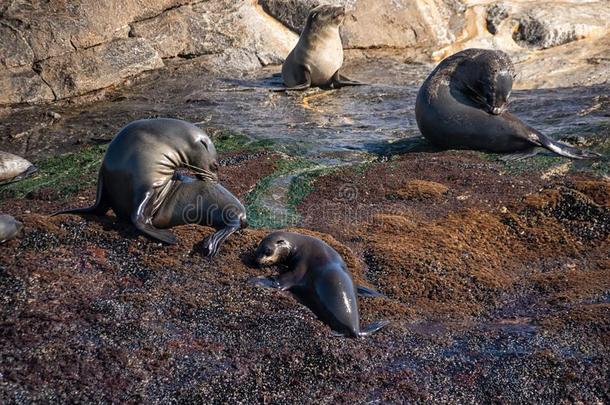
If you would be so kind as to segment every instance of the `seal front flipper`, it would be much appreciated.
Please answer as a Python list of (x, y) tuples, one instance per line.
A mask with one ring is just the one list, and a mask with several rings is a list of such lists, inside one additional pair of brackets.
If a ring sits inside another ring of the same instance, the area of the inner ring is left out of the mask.
[(359, 285), (356, 286), (357, 292), (357, 294), (364, 297), (384, 297), (384, 295), (370, 288)]
[(372, 323), (361, 329), (360, 334), (359, 332), (359, 337), (363, 337), (368, 336), (376, 332), (382, 328), (390, 324), (390, 321), (384, 320), (379, 320), (381, 321), (376, 321)]
[(279, 284), (275, 277), (271, 277), (259, 276), (261, 277), (257, 277), (249, 279), (248, 282), (256, 286), (262, 287), (265, 288), (270, 288), (277, 289), (279, 288)]
[(78, 208), (63, 210), (54, 213), (50, 215), (53, 216), (60, 214), (91, 214), (98, 215), (102, 216), (106, 214), (110, 208), (103, 183), (101, 171), (98, 175), (98, 180), (96, 196), (96, 201), (93, 206), (84, 208)]
[(349, 86), (358, 86), (367, 85), (367, 83), (365, 83), (353, 80), (341, 75), (338, 70), (333, 76), (331, 79), (331, 87), (336, 89), (339, 88)]
[(151, 202), (154, 195), (154, 190), (149, 190), (144, 193), (143, 197), (136, 199), (136, 210), (132, 213), (131, 218), (133, 225), (141, 232), (155, 239), (168, 244), (176, 244), (177, 240), (172, 232), (155, 228), (152, 224), (152, 216), (151, 214), (152, 206)]

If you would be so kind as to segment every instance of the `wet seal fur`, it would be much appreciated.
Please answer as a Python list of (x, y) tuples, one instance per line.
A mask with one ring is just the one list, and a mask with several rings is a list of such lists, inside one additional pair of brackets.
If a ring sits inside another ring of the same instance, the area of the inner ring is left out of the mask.
[(6, 214), (0, 214), (0, 244), (12, 239), (18, 236), (21, 232), (23, 228), (23, 224), (10, 215)]
[(345, 17), (345, 10), (343, 6), (320, 5), (311, 10), (297, 44), (283, 63), (281, 75), (286, 88), (277, 91), (292, 90), (304, 90), (311, 87), (336, 88), (347, 86), (363, 85), (363, 83), (351, 80), (343, 76), (339, 72), (344, 60), (343, 49), (339, 28)]
[(38, 169), (31, 163), (22, 157), (6, 152), (0, 151), (0, 184), (3, 185), (21, 180), (33, 174)]
[(424, 137), (437, 146), (448, 149), (468, 149), (510, 154), (503, 159), (520, 159), (535, 155), (540, 147), (548, 149), (557, 154), (576, 159), (596, 158), (600, 156), (596, 153), (578, 149), (564, 143), (553, 140), (524, 123), (517, 117), (507, 111), (508, 103), (515, 75), (514, 67), (506, 52), (481, 49), (467, 49), (445, 59), (434, 69), (419, 90), (415, 109), (417, 124)]
[(317, 317), (339, 335), (349, 337), (362, 337), (372, 334), (388, 324), (388, 321), (376, 321), (364, 328), (360, 327), (359, 315), (356, 294), (368, 296), (381, 296), (378, 292), (361, 286), (355, 287), (353, 281), (341, 256), (326, 243), (316, 238), (296, 233), (278, 231), (270, 234), (261, 241), (256, 251), (256, 260), (259, 265), (266, 266), (279, 264), (286, 266), (277, 277), (264, 277), (251, 280), (254, 285), (291, 291), (298, 300), (312, 310)]
[[(68, 213), (105, 215), (110, 208), (120, 218), (131, 222), (141, 232), (157, 240), (170, 244), (177, 243), (176, 237), (167, 228), (176, 224), (190, 223), (187, 218), (178, 219), (184, 212), (169, 213), (166, 206), (181, 207), (187, 206), (202, 209), (213, 205), (216, 201), (209, 201), (199, 195), (200, 190), (204, 195), (226, 197), (230, 195), (234, 199), (228, 198), (231, 202), (237, 201), (228, 191), (216, 184), (218, 165), (216, 150), (211, 140), (204, 131), (192, 124), (181, 120), (161, 118), (135, 121), (129, 124), (120, 131), (111, 142), (106, 153), (99, 173), (96, 202), (92, 207), (66, 210), (54, 214)], [(177, 169), (185, 169), (194, 173), (200, 183), (194, 183), (184, 177), (176, 176)], [(218, 235), (210, 241), (212, 250), (207, 253), (215, 254), (219, 243), (211, 243), (222, 237)], [(215, 217), (207, 221), (207, 217), (197, 223), (208, 225), (218, 224)], [(186, 199), (178, 201), (168, 200), (168, 196)], [(235, 222), (230, 220), (229, 229), (235, 226)], [(238, 202), (235, 206), (243, 210), (243, 206)]]

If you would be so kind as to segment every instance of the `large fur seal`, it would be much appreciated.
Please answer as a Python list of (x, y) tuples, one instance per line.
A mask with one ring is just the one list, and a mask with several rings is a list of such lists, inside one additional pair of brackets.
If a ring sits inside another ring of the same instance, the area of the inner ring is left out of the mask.
[(184, 121), (173, 119), (149, 119), (132, 122), (122, 129), (111, 142), (106, 153), (99, 173), (96, 203), (88, 208), (72, 209), (55, 213), (87, 213), (103, 215), (111, 208), (118, 217), (132, 222), (137, 229), (147, 235), (160, 241), (171, 244), (176, 243), (176, 238), (170, 231), (156, 228), (153, 223), (153, 219), (165, 202), (170, 191), (174, 190), (175, 174), (176, 170), (182, 168), (192, 171), (200, 180), (215, 182), (217, 178), (216, 173), (218, 168), (217, 155), (214, 145), (206, 133), (194, 125)]
[(315, 86), (320, 87), (335, 88), (364, 84), (349, 79), (343, 76), (339, 72), (344, 60), (343, 49), (339, 29), (345, 17), (345, 10), (343, 6), (320, 5), (311, 10), (297, 44), (288, 56), (282, 66), (282, 78), (287, 90), (302, 90)]
[(469, 149), (511, 154), (508, 158), (518, 159), (535, 155), (539, 147), (548, 149), (560, 155), (577, 159), (593, 158), (600, 156), (595, 153), (578, 149), (563, 143), (551, 139), (529, 126), (507, 111), (507, 104), (512, 88), (514, 76), (514, 66), (506, 53), (499, 51), (479, 49), (467, 49), (451, 56), (442, 61), (429, 76), (420, 89), (417, 97), (415, 110), (417, 123), (422, 134), (435, 145), (449, 149)]
[(0, 214), (0, 243), (3, 243), (16, 237), (17, 237), (23, 228), (23, 224), (10, 215), (4, 214)]
[(265, 266), (279, 264), (287, 267), (276, 277), (254, 279), (254, 283), (261, 286), (288, 290), (295, 295), (297, 299), (313, 311), (318, 318), (329, 326), (337, 334), (349, 337), (361, 337), (369, 335), (387, 325), (389, 321), (377, 321), (362, 329), (359, 322), (359, 314), (356, 296), (357, 290), (361, 295), (380, 296), (378, 292), (362, 287), (356, 288), (341, 256), (327, 244), (316, 238), (296, 233), (278, 231), (270, 234), (261, 241), (256, 251), (256, 259), (259, 265)]
[(21, 180), (36, 171), (36, 169), (34, 165), (25, 159), (11, 153), (0, 151), (0, 184), (5, 184)]

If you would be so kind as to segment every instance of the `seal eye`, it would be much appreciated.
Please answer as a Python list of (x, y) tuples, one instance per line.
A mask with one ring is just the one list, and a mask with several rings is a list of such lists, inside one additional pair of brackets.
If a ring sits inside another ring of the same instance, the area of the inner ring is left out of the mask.
[(286, 242), (284, 240), (280, 240), (276, 242), (276, 245), (284, 245)]
[(207, 143), (206, 144), (205, 140), (202, 139), (200, 142), (202, 143), (206, 150), (209, 150)]
[(264, 253), (265, 256), (272, 256), (273, 252), (270, 248), (267, 248)]

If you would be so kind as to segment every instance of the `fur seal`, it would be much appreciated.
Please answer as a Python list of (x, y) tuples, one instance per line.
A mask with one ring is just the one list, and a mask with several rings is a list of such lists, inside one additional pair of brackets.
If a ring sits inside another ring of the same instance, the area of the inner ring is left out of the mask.
[(200, 180), (216, 182), (218, 165), (216, 149), (206, 133), (191, 123), (175, 119), (146, 119), (133, 122), (124, 127), (114, 138), (106, 151), (98, 177), (97, 195), (95, 204), (89, 208), (71, 209), (52, 214), (68, 213), (105, 215), (111, 208), (119, 218), (130, 221), (141, 232), (153, 238), (166, 243), (173, 244), (177, 242), (175, 236), (168, 230), (156, 228), (153, 224), (153, 219), (167, 198), (168, 193), (173, 189), (175, 170), (182, 168), (192, 171)]
[(25, 159), (11, 153), (0, 151), (0, 184), (6, 184), (24, 179), (36, 171), (36, 169), (34, 165)]
[(553, 140), (524, 123), (518, 118), (507, 111), (508, 103), (515, 75), (514, 67), (506, 52), (473, 48), (459, 52), (443, 60), (426, 79), (418, 93), (415, 110), (417, 124), (424, 137), (437, 146), (448, 149), (469, 149), (508, 154), (504, 159), (519, 159), (535, 155), (540, 147), (550, 150), (557, 154), (571, 158), (580, 159), (600, 157), (596, 153), (578, 149), (561, 142)]
[(218, 251), (221, 245), (228, 237), (239, 229), (247, 227), (246, 209), (236, 197), (220, 184), (207, 181), (202, 181), (190, 176), (176, 172), (165, 200), (152, 220), (152, 225), (160, 229), (165, 229), (184, 224), (198, 224), (216, 228), (218, 231), (204, 239), (205, 252), (206, 256), (214, 256)]
[(0, 243), (3, 243), (14, 238), (19, 235), (19, 234), (23, 228), (23, 224), (10, 215), (4, 214), (0, 214)]
[(377, 296), (381, 294), (363, 287), (356, 288), (341, 256), (325, 242), (313, 237), (291, 232), (278, 231), (270, 234), (261, 241), (256, 251), (256, 260), (259, 265), (264, 266), (282, 264), (287, 266), (277, 277), (259, 278), (251, 280), (256, 285), (283, 290), (288, 290), (295, 295), (298, 300), (312, 310), (318, 318), (329, 326), (336, 334), (348, 337), (361, 337), (369, 335), (387, 325), (389, 321), (377, 321), (364, 328), (360, 328), (358, 306), (356, 296), (357, 291), (362, 295)]
[(312, 9), (307, 18), (306, 23), (297, 44), (284, 61), (281, 74), (284, 84), (288, 90), (302, 90), (313, 87), (337, 88), (347, 86), (362, 85), (363, 83), (351, 80), (343, 76), (339, 72), (344, 60), (342, 41), (338, 30), (345, 17), (345, 10), (343, 6), (321, 5)]

